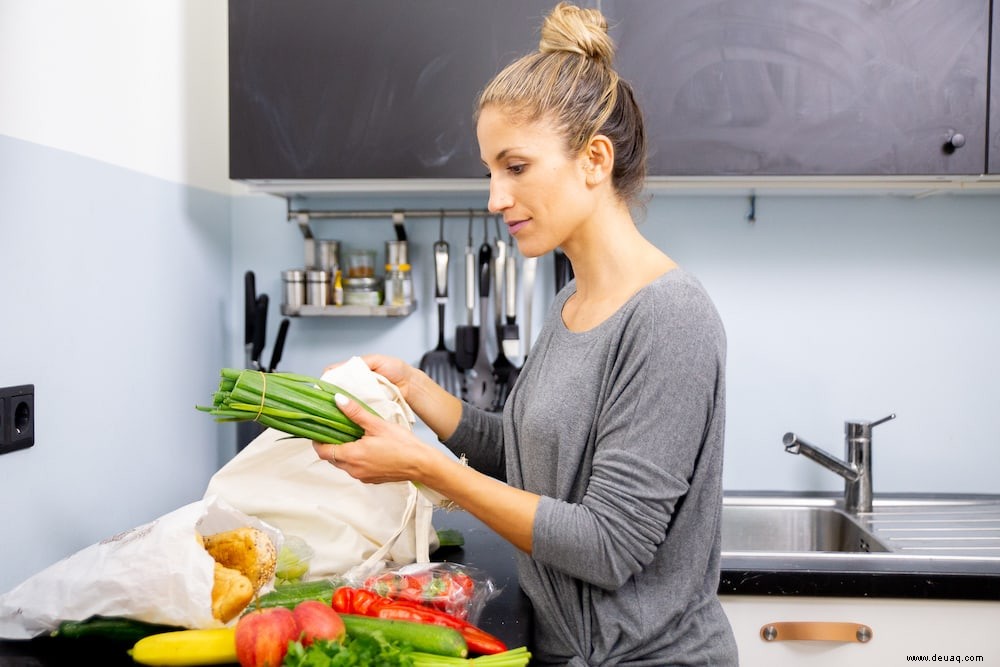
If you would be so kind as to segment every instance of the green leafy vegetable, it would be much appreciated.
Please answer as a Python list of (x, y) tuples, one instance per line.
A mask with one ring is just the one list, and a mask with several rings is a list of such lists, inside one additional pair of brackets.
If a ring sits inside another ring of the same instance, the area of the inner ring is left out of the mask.
[(291, 642), (282, 667), (413, 667), (414, 663), (409, 656), (409, 649), (405, 646), (393, 644), (377, 636), (357, 636), (347, 638), (341, 643), (323, 640), (314, 641), (310, 646), (305, 647), (299, 642)]

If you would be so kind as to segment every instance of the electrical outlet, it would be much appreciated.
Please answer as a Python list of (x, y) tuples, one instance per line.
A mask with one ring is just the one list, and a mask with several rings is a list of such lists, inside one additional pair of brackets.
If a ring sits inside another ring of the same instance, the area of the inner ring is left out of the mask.
[(34, 445), (34, 425), (35, 421), (34, 398), (34, 385), (22, 385), (0, 388), (0, 454), (30, 447)]

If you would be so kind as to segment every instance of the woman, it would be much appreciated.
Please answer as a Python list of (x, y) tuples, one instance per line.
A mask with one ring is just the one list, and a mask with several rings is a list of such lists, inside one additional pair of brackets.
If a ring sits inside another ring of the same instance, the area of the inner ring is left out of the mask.
[(736, 646), (716, 593), (719, 576), (725, 337), (718, 315), (699, 283), (639, 233), (629, 212), (645, 177), (645, 144), (641, 115), (629, 87), (611, 68), (613, 48), (602, 14), (562, 3), (545, 19), (539, 51), (510, 64), (482, 92), (476, 118), (481, 157), (490, 172), (489, 209), (502, 214), (523, 255), (538, 256), (560, 247), (570, 259), (576, 276), (558, 295), (501, 415), (483, 412), (451, 396), (425, 374), (398, 359), (376, 355), (364, 357), (371, 368), (396, 384), (416, 413), (451, 451), (468, 456), (468, 468), (409, 432), (372, 417), (342, 396), (337, 404), (367, 432), (359, 441), (338, 446), (315, 444), (318, 455), (366, 483), (411, 480), (438, 490), (516, 546), (520, 585), (533, 603), (536, 634), (532, 649), (538, 664), (583, 665), (736, 665)]

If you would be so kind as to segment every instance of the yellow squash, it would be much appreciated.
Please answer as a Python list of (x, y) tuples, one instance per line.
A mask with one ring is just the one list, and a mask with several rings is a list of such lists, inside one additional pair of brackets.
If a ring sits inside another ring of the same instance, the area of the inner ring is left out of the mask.
[(235, 643), (235, 630), (232, 626), (226, 628), (183, 630), (167, 632), (148, 636), (138, 641), (129, 652), (134, 662), (145, 665), (176, 666), (216, 665), (238, 662)]

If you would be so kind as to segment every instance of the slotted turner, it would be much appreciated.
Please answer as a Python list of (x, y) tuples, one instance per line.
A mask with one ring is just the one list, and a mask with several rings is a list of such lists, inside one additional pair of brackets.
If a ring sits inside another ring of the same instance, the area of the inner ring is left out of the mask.
[(438, 339), (437, 346), (423, 355), (419, 367), (433, 380), (451, 394), (457, 397), (461, 397), (461, 375), (455, 363), (454, 353), (447, 348), (444, 337), (445, 323), (445, 308), (448, 297), (448, 280), (449, 246), (444, 239), (442, 214), (440, 238), (434, 245), (435, 287), (435, 299), (438, 311)]

